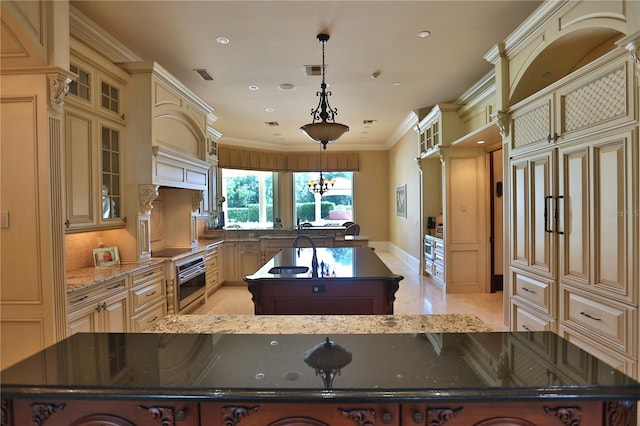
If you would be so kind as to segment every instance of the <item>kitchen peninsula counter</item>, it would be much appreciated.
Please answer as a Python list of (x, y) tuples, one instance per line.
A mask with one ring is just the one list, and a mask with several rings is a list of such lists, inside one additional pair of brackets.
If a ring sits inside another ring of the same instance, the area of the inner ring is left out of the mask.
[[(74, 335), (1, 372), (0, 389), (2, 396), (3, 426), (38, 424), (53, 426), (74, 424), (252, 426), (295, 424), (345, 426), (370, 425), (453, 425), (488, 424), (614, 426), (635, 425), (640, 384), (552, 332), (506, 332), (502, 333), (427, 333), (347, 335), (306, 334), (246, 334), (82, 333)], [(323, 353), (340, 354), (338, 363), (327, 363)]]
[(390, 271), (372, 249), (356, 247), (322, 248), (283, 248), (254, 274), (245, 277), (255, 308), (255, 314), (325, 315), (392, 315), (396, 292), (403, 277)]

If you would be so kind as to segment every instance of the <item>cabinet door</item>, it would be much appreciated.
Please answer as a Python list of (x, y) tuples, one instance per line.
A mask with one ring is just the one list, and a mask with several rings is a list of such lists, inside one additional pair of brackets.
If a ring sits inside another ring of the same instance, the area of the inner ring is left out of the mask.
[(79, 332), (98, 332), (100, 327), (98, 315), (95, 304), (81, 309), (69, 314), (69, 318), (67, 324), (67, 337)]
[(73, 229), (79, 227), (91, 226), (96, 224), (95, 181), (94, 170), (95, 164), (94, 125), (94, 119), (87, 115), (68, 109), (65, 114), (65, 144), (66, 214), (67, 218), (66, 225), (67, 229)]
[(224, 273), (225, 281), (236, 281), (238, 280), (237, 255), (236, 250), (237, 248), (235, 243), (231, 243), (225, 242), (223, 246), (224, 252), (224, 265), (223, 269)]
[(239, 280), (246, 276), (254, 274), (259, 268), (260, 254), (258, 250), (244, 250), (238, 251), (238, 255), (239, 269), (240, 275)]
[(100, 145), (100, 160), (101, 164), (98, 179), (100, 184), (98, 209), (100, 213), (100, 217), (99, 224), (106, 226), (116, 226), (124, 224), (123, 216), (122, 169), (122, 149), (123, 131), (122, 127), (104, 122), (99, 123), (100, 133), (99, 137)]
[(530, 157), (515, 160), (511, 162), (512, 199), (511, 204), (511, 227), (513, 235), (511, 241), (511, 264), (547, 277), (553, 277), (556, 273), (556, 256), (553, 209), (554, 181), (554, 152), (549, 150)]
[(129, 300), (127, 291), (123, 291), (100, 302), (101, 330), (99, 331), (108, 332), (127, 332), (129, 329)]
[(560, 212), (561, 216), (560, 231), (560, 275), (561, 282), (588, 288), (597, 293), (634, 304), (638, 303), (637, 290), (633, 285), (631, 266), (633, 262), (633, 218), (632, 211), (639, 195), (633, 193), (633, 176), (638, 174), (637, 166), (632, 161), (632, 148), (635, 141), (632, 133), (624, 133), (577, 145), (559, 149), (560, 161), (559, 167), (560, 183)]

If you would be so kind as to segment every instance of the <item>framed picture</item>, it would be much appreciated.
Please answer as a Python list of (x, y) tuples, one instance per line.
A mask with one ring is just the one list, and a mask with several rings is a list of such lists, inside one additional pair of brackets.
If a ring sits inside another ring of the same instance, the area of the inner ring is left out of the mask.
[(402, 217), (407, 217), (406, 204), (406, 185), (402, 185), (396, 186), (395, 190), (396, 204), (396, 215)]
[(111, 247), (99, 248), (93, 249), (93, 253), (94, 263), (96, 267), (101, 267), (118, 265), (120, 262), (118, 248), (114, 246), (115, 247)]

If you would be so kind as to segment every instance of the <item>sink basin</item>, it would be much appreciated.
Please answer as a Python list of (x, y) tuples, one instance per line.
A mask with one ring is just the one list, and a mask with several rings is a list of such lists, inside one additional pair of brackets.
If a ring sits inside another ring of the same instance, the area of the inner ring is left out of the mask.
[(299, 274), (308, 272), (309, 267), (305, 266), (278, 266), (271, 268), (268, 272), (271, 274)]

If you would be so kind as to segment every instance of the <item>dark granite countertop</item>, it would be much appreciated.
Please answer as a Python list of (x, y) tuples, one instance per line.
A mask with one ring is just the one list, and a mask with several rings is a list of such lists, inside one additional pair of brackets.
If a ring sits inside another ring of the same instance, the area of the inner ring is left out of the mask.
[[(404, 278), (400, 275), (394, 274), (380, 259), (371, 248), (351, 247), (344, 248), (316, 248), (318, 267), (317, 276), (313, 276), (312, 267), (313, 248), (302, 248), (298, 249), (288, 248), (282, 249), (253, 275), (245, 277), (245, 281), (250, 282), (261, 280), (304, 279), (360, 280), (379, 279), (387, 279), (398, 282)], [(304, 266), (310, 268), (306, 273), (292, 274), (287, 273), (275, 274), (269, 272), (273, 267)]]
[(634, 401), (640, 399), (640, 384), (636, 381), (551, 332), (498, 332), (494, 333), (474, 333), (344, 334), (330, 336), (331, 341), (350, 352), (351, 358), (328, 386), (304, 360), (309, 349), (325, 342), (327, 335), (239, 334), (78, 333), (15, 365), (0, 372), (0, 390), (4, 398), (77, 398), (155, 399), (163, 398), (217, 401), (340, 402), (429, 401), (471, 401), (574, 400), (597, 399)]

